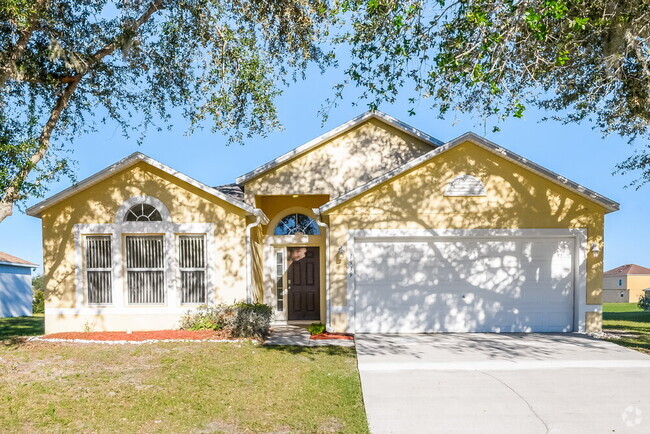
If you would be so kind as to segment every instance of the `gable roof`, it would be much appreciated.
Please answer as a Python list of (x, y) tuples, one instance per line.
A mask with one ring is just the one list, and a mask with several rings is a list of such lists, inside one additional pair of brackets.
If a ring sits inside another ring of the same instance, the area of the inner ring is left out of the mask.
[(214, 188), (208, 186), (149, 157), (139, 152), (135, 152), (127, 157), (100, 171), (90, 176), (76, 184), (34, 205), (26, 210), (27, 215), (38, 217), (44, 210), (120, 172), (141, 162), (146, 163), (170, 175), (187, 183), (232, 205), (245, 211), (250, 214), (260, 215), (263, 221), (268, 220), (264, 214), (259, 210), (237, 199)]
[(38, 265), (17, 257), (16, 257), (5, 252), (0, 251), (0, 265), (9, 265), (21, 267), (26, 267), (33, 268), (38, 266)]
[(650, 275), (650, 268), (643, 267), (635, 264), (626, 264), (613, 269), (609, 270), (604, 273), (605, 276), (614, 276), (637, 275)]
[(319, 208), (320, 213), (325, 213), (336, 207), (393, 178), (428, 161), (441, 154), (465, 142), (469, 141), (537, 174), (542, 177), (604, 207), (609, 212), (619, 210), (619, 204), (614, 201), (539, 165), (483, 137), (471, 132), (468, 132), (431, 151), (353, 190), (330, 201)]
[(301, 155), (331, 139), (340, 135), (371, 119), (376, 119), (397, 129), (421, 140), (435, 148), (442, 145), (443, 142), (403, 122), (380, 111), (370, 111), (356, 117), (349, 121), (294, 149), (267, 163), (237, 178), (236, 183), (241, 185), (271, 170), (276, 167)]

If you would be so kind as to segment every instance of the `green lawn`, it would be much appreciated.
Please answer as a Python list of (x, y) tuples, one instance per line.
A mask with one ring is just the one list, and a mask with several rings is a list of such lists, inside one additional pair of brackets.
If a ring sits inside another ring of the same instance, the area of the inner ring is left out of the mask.
[(0, 318), (0, 340), (21, 336), (32, 336), (44, 334), (44, 318), (43, 314), (39, 314), (29, 317)]
[(621, 339), (612, 340), (621, 345), (643, 352), (650, 354), (650, 312), (645, 312), (639, 309), (635, 303), (607, 303), (603, 305), (603, 330), (610, 333), (621, 335)]
[(0, 432), (46, 431), (51, 432), (289, 432), (368, 432), (354, 349), (338, 347), (262, 347), (250, 344), (208, 343), (171, 343), (131, 345), (25, 343), (20, 345), (0, 347)]

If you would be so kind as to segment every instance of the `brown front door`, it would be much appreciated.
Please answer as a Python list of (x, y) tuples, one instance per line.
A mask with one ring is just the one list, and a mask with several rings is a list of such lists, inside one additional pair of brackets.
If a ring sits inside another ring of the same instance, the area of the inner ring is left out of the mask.
[(287, 250), (287, 259), (288, 319), (291, 320), (320, 320), (320, 315), (319, 303), (320, 299), (319, 247), (289, 247)]

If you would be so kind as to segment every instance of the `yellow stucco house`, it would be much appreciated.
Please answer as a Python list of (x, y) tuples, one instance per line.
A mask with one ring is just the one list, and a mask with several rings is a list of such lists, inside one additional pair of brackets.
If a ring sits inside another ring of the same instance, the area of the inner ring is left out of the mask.
[(610, 270), (604, 273), (603, 284), (603, 303), (636, 303), (644, 294), (644, 289), (650, 289), (650, 269), (634, 264), (626, 264)]
[(238, 178), (234, 184), (212, 188), (138, 152), (28, 209), (28, 214), (42, 219), (46, 297), (46, 332), (82, 330), (87, 324), (96, 330), (136, 330), (176, 328), (180, 315), (201, 305), (240, 300), (260, 301), (273, 306), (275, 323), (323, 321), (332, 332), (558, 332), (597, 330), (601, 325), (603, 227), (605, 214), (618, 209), (618, 204), (471, 132), (444, 143), (381, 112), (366, 113)]

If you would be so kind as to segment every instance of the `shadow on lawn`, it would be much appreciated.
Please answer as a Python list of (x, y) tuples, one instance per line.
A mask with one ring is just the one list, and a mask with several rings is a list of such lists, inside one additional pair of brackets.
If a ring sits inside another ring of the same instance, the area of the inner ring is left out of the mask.
[(628, 312), (604, 312), (603, 315), (604, 330), (621, 336), (622, 337), (611, 341), (618, 344), (632, 349), (639, 350), (650, 355), (650, 312), (638, 311), (630, 311)]
[(31, 317), (0, 318), (0, 340), (14, 338), (20, 336), (35, 336), (44, 334), (44, 316), (33, 316)]
[(265, 345), (261, 348), (268, 351), (273, 351), (286, 352), (292, 354), (297, 354), (307, 356), (314, 354), (322, 354), (324, 353), (330, 355), (351, 355), (356, 353), (354, 347), (328, 346), (320, 346), (314, 347), (291, 345)]
[(603, 312), (603, 321), (612, 321), (616, 322), (623, 321), (643, 323), (647, 324), (647, 327), (650, 328), (650, 312), (640, 311), (633, 311), (629, 312)]

